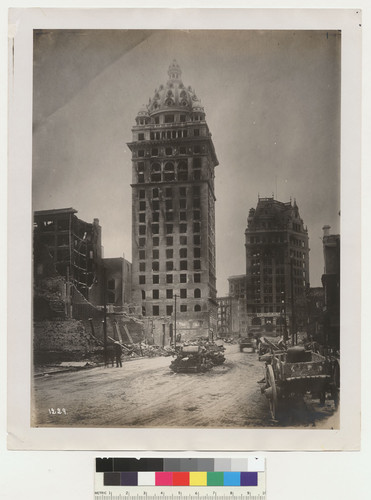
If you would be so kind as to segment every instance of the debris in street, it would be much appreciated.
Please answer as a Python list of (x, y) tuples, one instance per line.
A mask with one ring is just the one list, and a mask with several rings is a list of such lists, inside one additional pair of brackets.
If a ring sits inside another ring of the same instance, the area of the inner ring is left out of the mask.
[(209, 371), (213, 366), (223, 364), (225, 360), (224, 354), (223, 353), (225, 349), (224, 346), (218, 345), (204, 338), (200, 338), (194, 341), (185, 343), (179, 351), (175, 359), (170, 363), (170, 369), (176, 372), (195, 373)]

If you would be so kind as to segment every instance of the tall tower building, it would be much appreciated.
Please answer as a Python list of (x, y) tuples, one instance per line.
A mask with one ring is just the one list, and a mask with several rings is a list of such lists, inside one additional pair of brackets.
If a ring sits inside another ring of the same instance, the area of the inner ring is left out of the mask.
[(246, 280), (247, 312), (249, 327), (249, 331), (259, 330), (283, 333), (288, 330), (292, 333), (306, 323), (306, 292), (309, 288), (309, 258), (308, 233), (300, 216), (296, 201), (284, 203), (278, 201), (273, 198), (259, 198), (256, 209), (250, 208), (247, 228), (245, 232), (246, 262)]
[(215, 212), (214, 169), (218, 162), (202, 105), (192, 88), (182, 83), (180, 67), (174, 59), (169, 68), (167, 82), (156, 89), (148, 105), (142, 107), (138, 113), (132, 132), (132, 142), (128, 144), (132, 155), (132, 301), (140, 305), (142, 316), (174, 316), (176, 307), (177, 331), (187, 337), (209, 334), (216, 331), (217, 317), (215, 257)]

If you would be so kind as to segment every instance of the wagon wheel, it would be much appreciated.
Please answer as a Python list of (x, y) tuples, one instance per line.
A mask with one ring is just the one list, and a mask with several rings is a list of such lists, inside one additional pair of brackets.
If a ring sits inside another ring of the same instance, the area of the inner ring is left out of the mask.
[(272, 418), (275, 420), (277, 416), (278, 401), (277, 394), (277, 389), (272, 366), (268, 364), (266, 372), (266, 380), (268, 395), (268, 399)]

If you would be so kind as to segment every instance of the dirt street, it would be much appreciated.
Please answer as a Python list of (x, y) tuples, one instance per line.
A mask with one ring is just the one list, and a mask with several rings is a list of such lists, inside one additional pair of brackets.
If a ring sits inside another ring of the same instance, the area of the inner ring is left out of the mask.
[[(239, 345), (226, 345), (225, 363), (205, 373), (173, 373), (169, 368), (171, 357), (137, 359), (123, 363), (123, 368), (99, 367), (76, 372), (62, 373), (36, 378), (34, 382), (34, 426), (77, 426), (127, 427), (218, 427), (222, 428), (243, 427), (314, 426), (324, 428), (332, 426), (325, 423), (334, 413), (333, 401), (326, 401), (325, 407), (320, 407), (318, 401), (297, 401), (285, 412), (284, 417), (279, 423), (271, 420), (267, 401), (261, 393), (258, 381), (264, 376), (264, 364), (259, 361), (256, 353), (239, 352)], [(64, 409), (60, 414), (50, 414), (49, 410)]]

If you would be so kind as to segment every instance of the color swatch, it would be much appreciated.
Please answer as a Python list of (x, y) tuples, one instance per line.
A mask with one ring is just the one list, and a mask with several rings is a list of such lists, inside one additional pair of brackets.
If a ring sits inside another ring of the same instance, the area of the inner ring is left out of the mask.
[(264, 471), (264, 459), (252, 457), (244, 459), (212, 459), (206, 458), (198, 459), (188, 458), (172, 459), (144, 458), (140, 459), (130, 458), (96, 458), (96, 473), (103, 473), (103, 486), (192, 486), (196, 487), (209, 486), (258, 486), (258, 471)]

